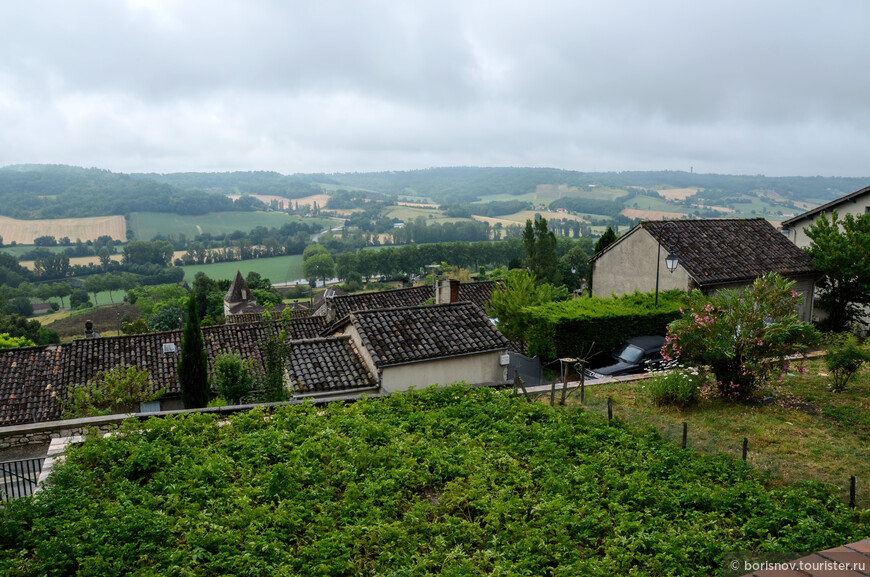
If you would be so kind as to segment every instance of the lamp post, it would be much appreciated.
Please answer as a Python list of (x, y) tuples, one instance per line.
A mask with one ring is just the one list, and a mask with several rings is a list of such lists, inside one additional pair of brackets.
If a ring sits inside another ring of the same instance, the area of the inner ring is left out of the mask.
[[(661, 261), (662, 237), (665, 237), (669, 226), (671, 227), (671, 232), (678, 239), (679, 231), (677, 225), (671, 221), (665, 221), (660, 233), (656, 238), (658, 245), (658, 252), (656, 264), (655, 306), (656, 309), (658, 305), (660, 266)], [(666, 266), (670, 273), (674, 272), (678, 265), (678, 256), (671, 251), (666, 258)], [(669, 240), (673, 240), (673, 235)]]

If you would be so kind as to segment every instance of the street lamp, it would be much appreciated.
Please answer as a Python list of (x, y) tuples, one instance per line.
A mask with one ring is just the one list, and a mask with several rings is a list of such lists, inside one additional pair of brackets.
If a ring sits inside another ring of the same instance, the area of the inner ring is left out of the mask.
[[(660, 233), (656, 238), (658, 245), (658, 251), (656, 271), (655, 302), (654, 307), (657, 308), (658, 304), (659, 282), (662, 242), (661, 244), (662, 237), (665, 237), (670, 224), (672, 236), (669, 240), (679, 239), (679, 231), (677, 225), (671, 221), (665, 221)], [(678, 256), (671, 251), (666, 258), (666, 266), (670, 273), (674, 272), (678, 265)]]

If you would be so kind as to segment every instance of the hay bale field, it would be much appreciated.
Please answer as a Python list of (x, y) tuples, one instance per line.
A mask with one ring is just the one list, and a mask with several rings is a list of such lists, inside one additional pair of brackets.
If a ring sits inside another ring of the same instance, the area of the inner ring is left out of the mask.
[(83, 241), (94, 240), (101, 236), (107, 235), (122, 242), (126, 240), (126, 223), (122, 214), (113, 216), (32, 220), (19, 220), (0, 215), (0, 235), (6, 244), (14, 241), (20, 244), (32, 245), (35, 238), (42, 236), (53, 236), (58, 239), (67, 237), (74, 241), (79, 238)]

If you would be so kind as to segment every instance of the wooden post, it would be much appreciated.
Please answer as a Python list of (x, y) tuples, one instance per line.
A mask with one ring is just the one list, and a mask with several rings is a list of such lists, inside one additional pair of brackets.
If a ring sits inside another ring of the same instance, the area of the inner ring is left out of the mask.
[(687, 422), (683, 422), (682, 437), (681, 449), (686, 449), (687, 445)]
[(556, 382), (551, 383), (550, 399), (550, 403), (551, 407), (555, 406), (555, 398)]
[(747, 459), (748, 439), (744, 437), (742, 448), (742, 460), (746, 463)]
[(855, 476), (850, 476), (850, 488), (849, 507), (854, 509), (856, 505), (855, 500), (856, 502), (856, 480)]
[(569, 369), (569, 365), (567, 363), (564, 365), (563, 372), (562, 389), (561, 396), (560, 405), (564, 406), (566, 401), (567, 387)]
[(524, 382), (519, 375), (517, 370), (515, 370), (514, 387), (515, 392), (518, 386), (521, 389), (526, 398), (530, 402), (532, 400), (524, 386)]
[(608, 396), (607, 400), (608, 420), (608, 426), (609, 426), (612, 419), (612, 397)]

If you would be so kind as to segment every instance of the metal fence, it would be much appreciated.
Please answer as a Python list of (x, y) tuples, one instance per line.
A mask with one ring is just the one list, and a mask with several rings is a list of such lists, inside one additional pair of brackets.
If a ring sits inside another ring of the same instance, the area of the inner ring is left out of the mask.
[(0, 499), (6, 502), (32, 494), (35, 490), (45, 458), (32, 458), (20, 460), (0, 462)]

